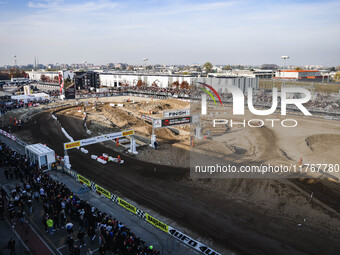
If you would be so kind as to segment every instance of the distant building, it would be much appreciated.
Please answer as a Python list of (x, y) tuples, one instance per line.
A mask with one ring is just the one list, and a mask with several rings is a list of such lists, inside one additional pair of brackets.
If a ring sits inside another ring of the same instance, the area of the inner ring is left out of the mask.
[(118, 63), (114, 64), (114, 66), (115, 69), (125, 70), (127, 66), (127, 64), (123, 63)]
[(105, 65), (107, 66), (105, 67), (109, 68), (113, 68), (114, 67), (114, 63), (109, 63)]
[(307, 70), (319, 70), (325, 68), (323, 66), (319, 65), (306, 65), (305, 68)]
[(264, 70), (275, 70), (279, 69), (279, 66), (275, 64), (263, 64), (262, 66), (261, 64), (261, 69)]
[(299, 80), (322, 80), (322, 75), (320, 71), (316, 70), (279, 70), (277, 71), (276, 72), (276, 79)]
[(11, 81), (12, 82), (21, 83), (25, 83), (29, 81), (28, 77), (21, 77), (13, 78), (12, 76)]
[(76, 89), (83, 89), (87, 90), (99, 88), (100, 86), (100, 82), (99, 73), (91, 71), (77, 71), (76, 70), (74, 80), (75, 78), (75, 83)]
[(276, 70), (270, 69), (261, 69), (259, 70), (254, 70), (253, 73), (255, 76), (256, 77), (262, 79), (270, 79), (274, 77), (275, 71)]

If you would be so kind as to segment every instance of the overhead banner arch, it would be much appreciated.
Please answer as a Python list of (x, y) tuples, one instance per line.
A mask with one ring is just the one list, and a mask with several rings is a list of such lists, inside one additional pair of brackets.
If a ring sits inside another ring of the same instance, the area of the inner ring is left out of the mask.
[(134, 134), (134, 130), (126, 130), (124, 131), (118, 132), (94, 137), (66, 143), (64, 143), (64, 150), (67, 150), (83, 146), (85, 146), (89, 145), (106, 141), (112, 140), (123, 137), (127, 136), (132, 135)]

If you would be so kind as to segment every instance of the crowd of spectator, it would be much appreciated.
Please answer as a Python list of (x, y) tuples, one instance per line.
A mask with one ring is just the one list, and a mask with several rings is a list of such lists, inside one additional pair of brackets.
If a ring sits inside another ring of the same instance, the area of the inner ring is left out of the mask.
[(0, 101), (0, 112), (2, 115), (9, 111), (16, 109), (35, 106), (35, 105), (39, 104), (47, 104), (51, 101), (49, 100), (42, 100), (38, 102), (39, 101), (33, 100), (35, 101), (29, 101), (25, 103), (22, 101)]
[(49, 94), (49, 95), (51, 99), (60, 97), (61, 93), (60, 94), (60, 89), (55, 89), (57, 90), (49, 90), (43, 91), (48, 94)]
[(320, 109), (330, 111), (339, 111), (340, 109), (340, 98), (333, 97), (329, 95), (325, 95), (320, 93), (317, 93), (315, 99), (308, 102), (304, 104), (307, 108), (312, 109)]
[(192, 98), (198, 97), (201, 95), (202, 91), (197, 89), (189, 89), (173, 87), (164, 88), (154, 87), (140, 87), (134, 86), (132, 87), (126, 87), (122, 88), (122, 91), (129, 93), (142, 93), (158, 95), (163, 96), (175, 97)]
[[(2, 196), (3, 198), (7, 195), (8, 201), (7, 208), (10, 222), (13, 227), (17, 224), (22, 224), (26, 222), (26, 215), (30, 216), (34, 211), (35, 204), (42, 204), (44, 213), (41, 223), (45, 231), (51, 235), (56, 231), (63, 231), (67, 237), (66, 244), (71, 255), (76, 255), (82, 254), (80, 248), (87, 245), (85, 241), (85, 236), (87, 235), (92, 248), (93, 245), (98, 246), (98, 250), (100, 254), (141, 255), (155, 255), (161, 253), (155, 250), (152, 245), (147, 246), (145, 242), (138, 237), (124, 224), (112, 216), (93, 207), (86, 201), (82, 200), (64, 184), (52, 179), (49, 174), (39, 169), (37, 165), (32, 163), (25, 157), (13, 150), (3, 143), (0, 143), (0, 165), (4, 167), (4, 174), (7, 180), (15, 178), (20, 179), (22, 185), (17, 185), (10, 193)], [(92, 250), (88, 249), (87, 254), (92, 254)], [(77, 245), (75, 239), (80, 240)]]
[[(339, 111), (340, 109), (340, 99), (338, 98), (333, 97), (329, 95), (324, 95), (320, 93), (315, 93), (314, 96), (313, 100), (311, 100), (306, 103), (304, 103), (304, 105), (307, 109), (314, 110), (335, 111)], [(259, 91), (254, 97), (254, 101), (259, 104), (267, 105), (271, 105), (272, 103), (272, 94), (270, 93), (266, 93), (262, 91)], [(278, 99), (278, 104), (280, 104), (280, 96)]]

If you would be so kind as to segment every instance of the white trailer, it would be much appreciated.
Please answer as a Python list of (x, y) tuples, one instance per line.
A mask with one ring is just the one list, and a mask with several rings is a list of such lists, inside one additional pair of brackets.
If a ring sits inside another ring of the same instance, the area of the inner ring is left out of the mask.
[(51, 149), (45, 145), (39, 143), (37, 144), (29, 145), (25, 147), (25, 151), (26, 157), (28, 157), (29, 158), (31, 162), (36, 163), (38, 164), (39, 168), (46, 170), (51, 170), (52, 164), (55, 163), (55, 154), (54, 150)]

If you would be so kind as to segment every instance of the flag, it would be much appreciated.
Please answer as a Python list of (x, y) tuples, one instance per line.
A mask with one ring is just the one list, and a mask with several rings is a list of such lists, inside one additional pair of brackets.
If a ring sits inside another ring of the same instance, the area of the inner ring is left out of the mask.
[(58, 76), (58, 79), (60, 87), (60, 92), (62, 95), (62, 92), (64, 87), (64, 83), (61, 71)]

